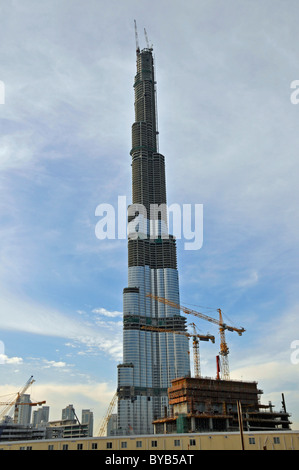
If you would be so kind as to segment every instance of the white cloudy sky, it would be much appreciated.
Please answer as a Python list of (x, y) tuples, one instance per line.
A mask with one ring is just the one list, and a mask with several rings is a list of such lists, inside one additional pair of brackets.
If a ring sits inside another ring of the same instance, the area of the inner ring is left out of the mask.
[[(5, 104), (0, 106), (0, 338), (6, 349), (0, 368), (0, 395), (17, 391), (32, 373), (36, 381), (31, 394), (38, 399), (46, 399), (51, 408), (50, 419), (59, 418), (61, 408), (72, 402), (79, 414), (82, 408), (92, 407), (97, 422), (104, 412), (116, 388), (116, 369), (122, 353), (122, 290), (127, 284), (127, 249), (125, 240), (99, 241), (95, 235), (95, 209), (101, 202), (116, 205), (119, 194), (131, 198), (130, 150), (135, 64), (134, 17), (138, 25), (141, 46), (145, 46), (144, 26), (154, 47), (157, 68), (160, 150), (166, 157), (168, 203), (204, 204), (204, 244), (199, 251), (187, 251), (178, 240), (178, 256), (182, 304), (217, 308), (221, 307), (228, 320), (247, 329), (243, 337), (228, 333), (231, 376), (245, 380), (257, 380), (264, 392), (263, 403), (272, 400), (279, 411), (282, 391), (295, 427), (299, 428), (298, 391), (299, 365), (291, 363), (291, 341), (299, 340), (298, 321), (298, 199), (299, 106), (290, 103), (291, 81), (298, 79), (298, 0), (204, 0), (121, 1), (83, 0), (41, 2), (37, 0), (7, 0), (0, 3), (0, 79), (5, 85)], [(202, 345), (202, 374), (213, 376), (218, 345)], [(212, 325), (199, 323), (201, 331), (217, 334)]]

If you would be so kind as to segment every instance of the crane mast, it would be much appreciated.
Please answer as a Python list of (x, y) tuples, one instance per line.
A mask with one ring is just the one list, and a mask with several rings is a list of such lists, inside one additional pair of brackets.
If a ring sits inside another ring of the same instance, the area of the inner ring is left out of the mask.
[(98, 431), (98, 436), (103, 437), (109, 420), (111, 416), (115, 406), (117, 398), (117, 393), (116, 391), (110, 403), (106, 413), (102, 421), (99, 432)]
[(196, 378), (201, 377), (200, 358), (199, 341), (197, 337), (196, 327), (195, 323), (192, 323), (189, 325), (193, 327), (193, 352), (194, 372), (194, 377)]
[(137, 25), (136, 20), (134, 20), (135, 34), (136, 49), (136, 53), (139, 53), (140, 52), (139, 41), (138, 36)]
[(219, 326), (220, 340), (220, 351), (219, 353), (221, 357), (220, 359), (221, 365), (221, 373), (222, 377), (225, 381), (230, 379), (229, 364), (228, 359), (229, 349), (226, 342), (225, 333), (225, 327), (223, 326), (223, 322), (221, 309), (218, 309), (219, 315), (219, 320), (220, 328)]
[(151, 50), (153, 49), (153, 45), (150, 45), (146, 29), (144, 27), (144, 33), (146, 41), (147, 47), (147, 49)]

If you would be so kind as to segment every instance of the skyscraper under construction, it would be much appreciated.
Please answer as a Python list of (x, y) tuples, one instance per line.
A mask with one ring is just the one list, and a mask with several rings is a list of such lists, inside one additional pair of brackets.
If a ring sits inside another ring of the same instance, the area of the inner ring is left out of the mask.
[[(123, 291), (123, 363), (118, 366), (118, 434), (144, 434), (153, 432), (153, 420), (164, 415), (168, 402), (167, 390), (173, 379), (190, 375), (189, 350), (188, 339), (185, 335), (175, 334), (168, 331), (186, 331), (186, 319), (179, 314), (178, 309), (162, 304), (146, 295), (151, 294), (169, 299), (179, 304), (179, 285), (176, 250), (176, 241), (167, 231), (165, 167), (164, 156), (159, 153), (158, 146), (157, 112), (156, 105), (156, 87), (153, 54), (151, 46), (140, 50), (137, 44), (137, 71), (134, 82), (135, 98), (135, 121), (132, 126), (132, 205), (128, 207), (129, 220), (128, 249), (128, 286)], [(156, 332), (148, 327), (168, 330)]]

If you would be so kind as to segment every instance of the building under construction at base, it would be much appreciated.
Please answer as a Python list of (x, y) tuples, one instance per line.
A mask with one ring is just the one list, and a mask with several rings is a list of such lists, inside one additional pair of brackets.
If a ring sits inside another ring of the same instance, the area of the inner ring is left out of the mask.
[(168, 392), (170, 411), (168, 415), (165, 408), (165, 416), (154, 421), (155, 434), (182, 433), (192, 432), (239, 431), (241, 422), (244, 431), (289, 430), (291, 423), (289, 419), (290, 415), (287, 411), (283, 394), (282, 398), (282, 411), (274, 411), (271, 402), (267, 405), (261, 405), (259, 396), (264, 392), (257, 387), (257, 382), (249, 382), (198, 377), (198, 378), (184, 377), (173, 380)]

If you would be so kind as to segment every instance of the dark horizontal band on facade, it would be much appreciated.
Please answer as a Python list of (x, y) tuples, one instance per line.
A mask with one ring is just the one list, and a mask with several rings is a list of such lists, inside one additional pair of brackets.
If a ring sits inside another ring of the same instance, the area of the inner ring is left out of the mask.
[(130, 153), (131, 157), (135, 152), (142, 150), (144, 150), (150, 153), (152, 153), (156, 152), (156, 148), (154, 148), (147, 146), (143, 145), (145, 146), (137, 146), (131, 149)]
[(167, 397), (168, 395), (168, 389), (166, 388), (141, 387), (127, 386), (122, 386), (117, 389), (117, 394), (119, 399), (129, 399), (133, 401), (138, 398), (136, 397), (139, 396), (143, 396), (148, 397), (148, 401), (149, 400), (153, 397), (159, 397), (163, 396)]
[(137, 287), (128, 287), (123, 289), (123, 293), (139, 293), (139, 288)]
[[(169, 317), (159, 318), (145, 317), (147, 316), (132, 315), (128, 314), (123, 316), (123, 330), (142, 330), (146, 331), (146, 327), (152, 327), (161, 329), (177, 331), (182, 332), (186, 332), (187, 329), (186, 324), (186, 318), (180, 315), (176, 315)], [(124, 294), (129, 292), (127, 289), (133, 289), (131, 288), (124, 288)]]

